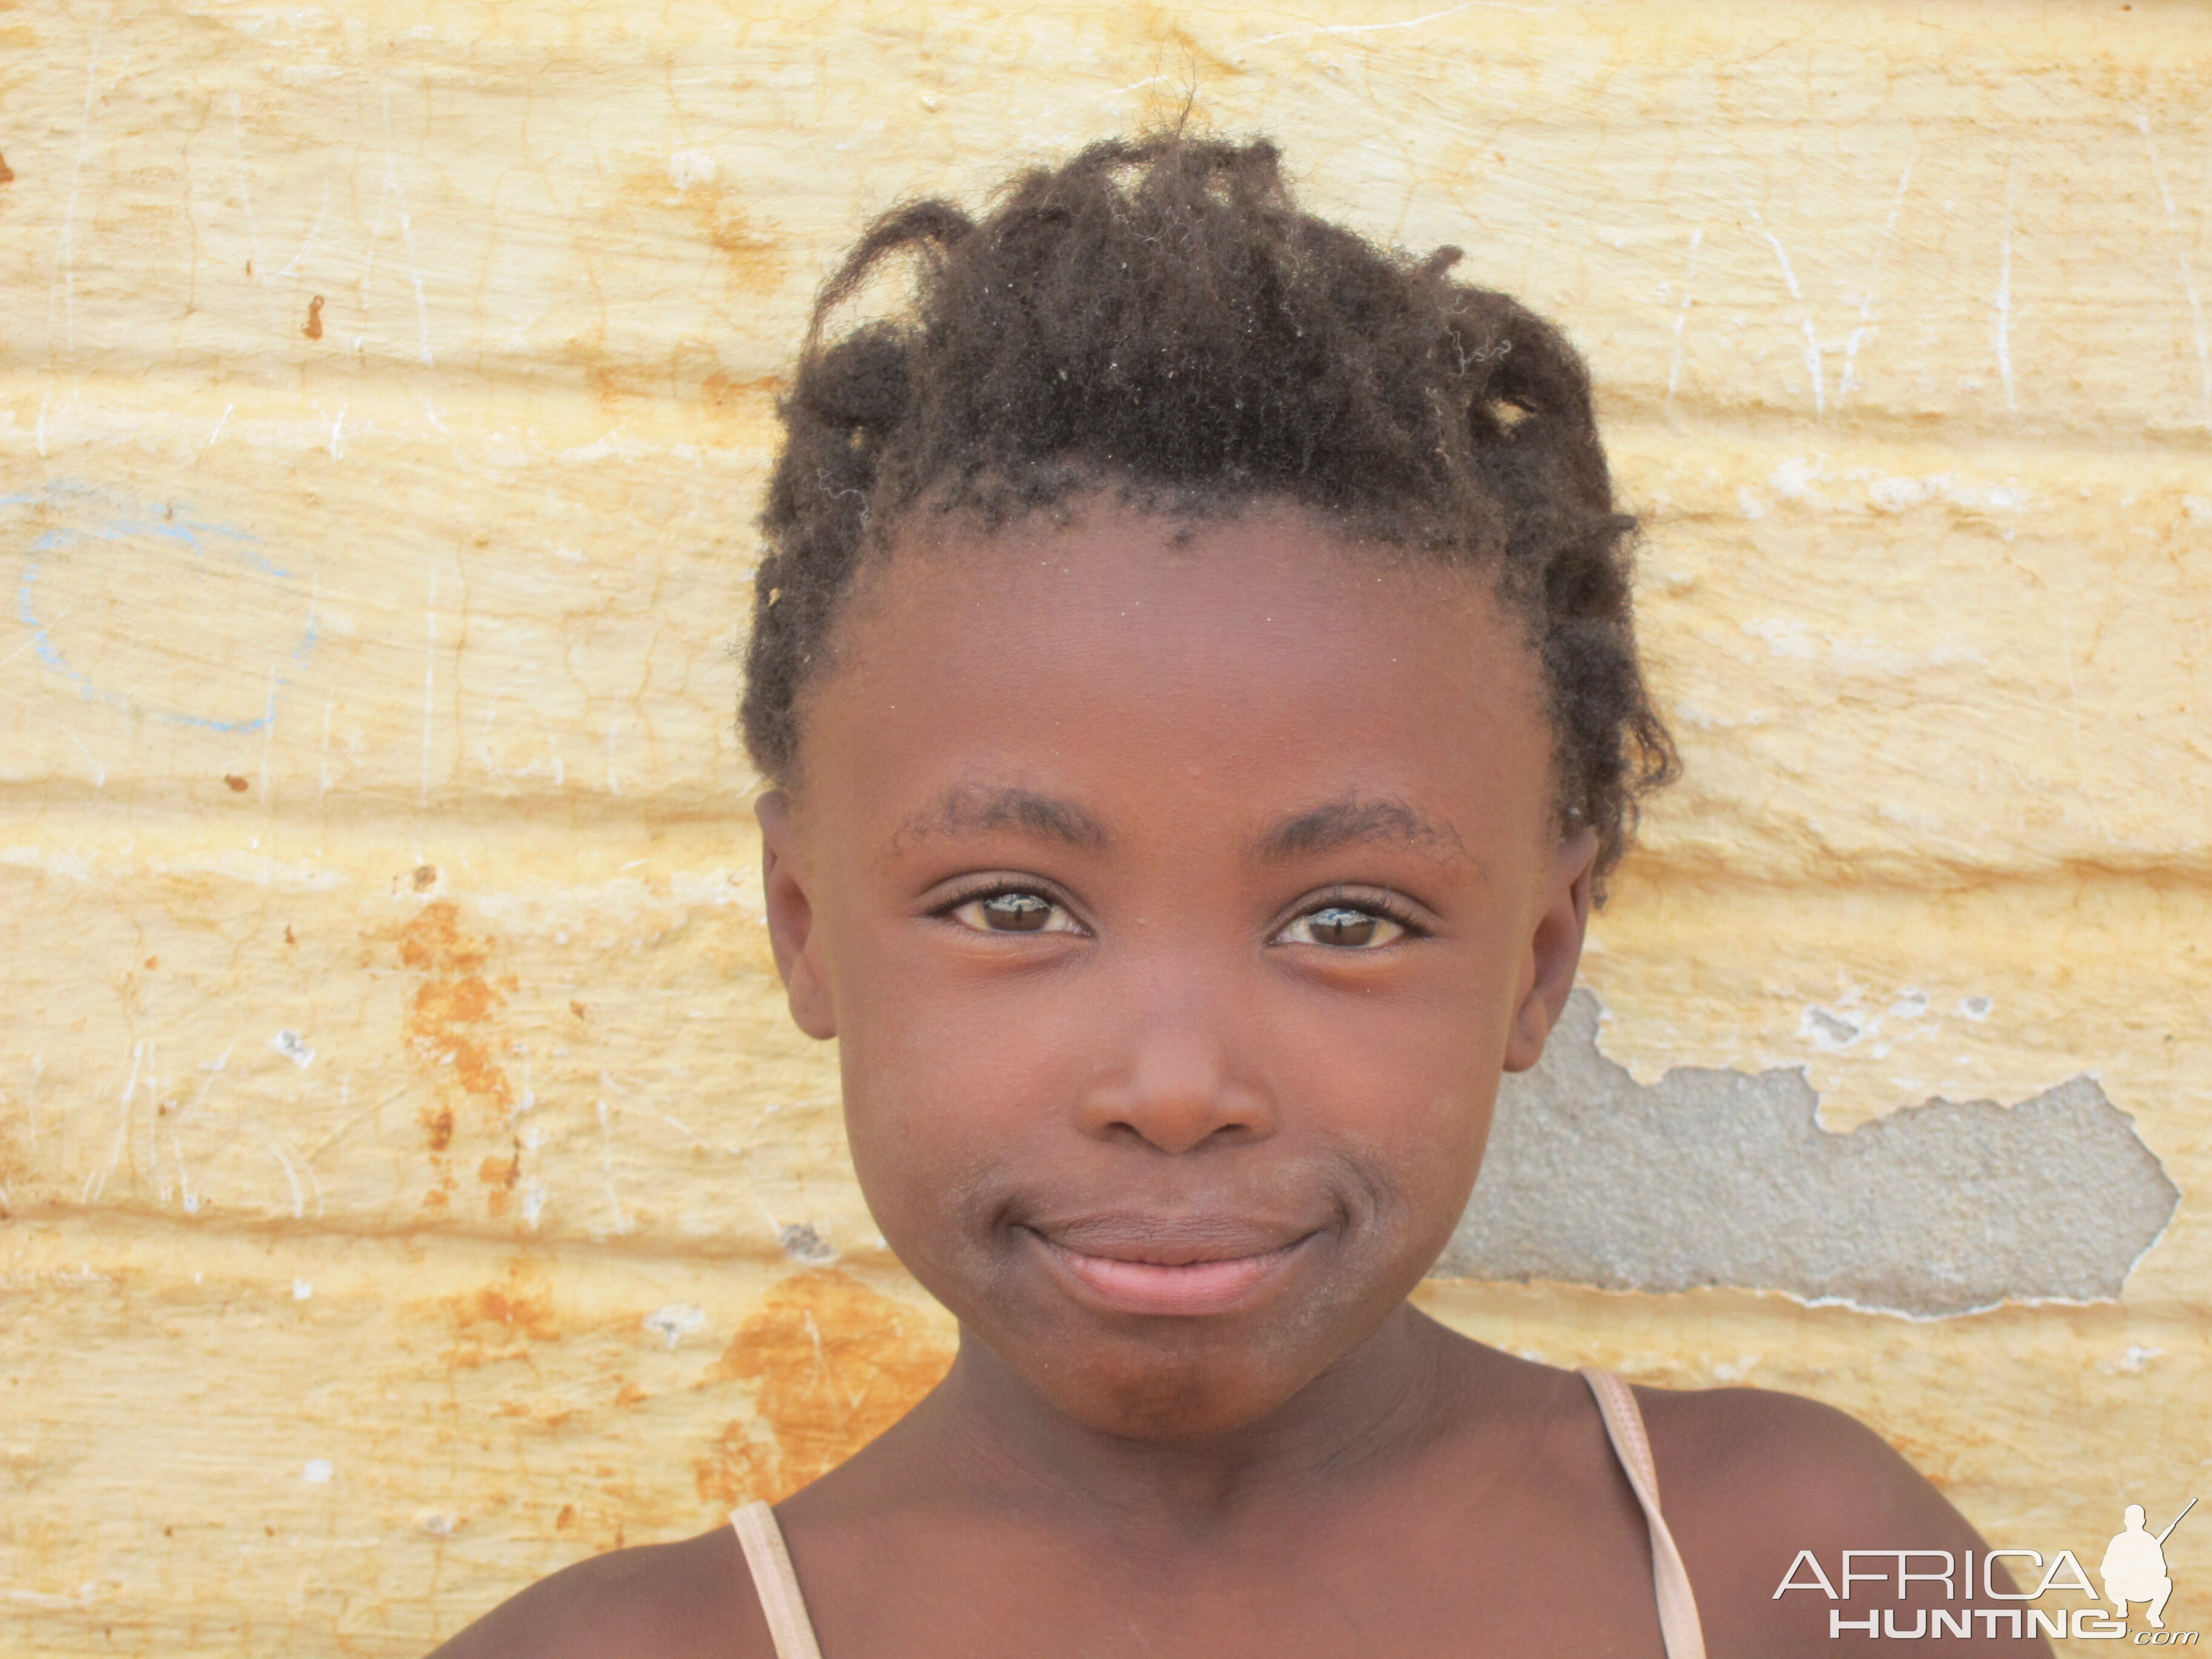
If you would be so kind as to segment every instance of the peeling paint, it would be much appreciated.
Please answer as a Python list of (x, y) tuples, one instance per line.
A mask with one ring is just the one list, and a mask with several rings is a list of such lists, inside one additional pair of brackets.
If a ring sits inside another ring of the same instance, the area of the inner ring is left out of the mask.
[(1800, 1073), (1675, 1068), (1646, 1086), (1598, 1049), (1598, 1000), (1577, 990), (1538, 1068), (1506, 1082), (1478, 1189), (1437, 1273), (1477, 1279), (1559, 1280), (1607, 1289), (1668, 1292), (1717, 1285), (1783, 1291), (1802, 1300), (1921, 1317), (1950, 1316), (2014, 1303), (2117, 1301), (2132, 1267), (2159, 1237), (2179, 1205), (2179, 1188), (2093, 1079), (2077, 1076), (2014, 1106), (1932, 1100), (1835, 1134), (1819, 1127), (1818, 1099)]

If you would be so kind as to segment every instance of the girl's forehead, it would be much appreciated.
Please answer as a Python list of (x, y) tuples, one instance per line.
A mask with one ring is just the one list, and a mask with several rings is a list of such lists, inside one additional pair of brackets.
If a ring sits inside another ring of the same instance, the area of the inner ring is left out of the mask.
[(1056, 796), (1087, 789), (1178, 791), (1192, 807), (1221, 799), (1401, 799), (1459, 794), (1510, 777), (1513, 793), (1544, 793), (1551, 754), (1537, 664), (1486, 573), (1354, 541), (1312, 515), (1273, 507), (1195, 522), (1096, 507), (1063, 524), (1024, 524), (991, 536), (939, 534), (890, 554), (856, 594), (803, 724), (805, 773), (890, 807), (902, 795), (908, 812), (967, 779), (1025, 786), (1048, 774)]

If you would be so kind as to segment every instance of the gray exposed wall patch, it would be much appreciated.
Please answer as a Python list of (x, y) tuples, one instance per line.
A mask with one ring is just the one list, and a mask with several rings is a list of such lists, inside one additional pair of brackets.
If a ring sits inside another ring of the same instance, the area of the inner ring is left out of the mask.
[(1606, 1288), (1663, 1292), (1721, 1285), (1782, 1291), (1802, 1298), (1923, 1317), (1954, 1316), (2013, 1301), (2114, 1301), (2135, 1261), (2155, 1242), (2179, 1203), (2179, 1188), (2093, 1079), (2079, 1076), (2014, 1106), (1934, 1100), (1834, 1134), (1818, 1127), (1816, 1096), (1800, 1073), (1678, 1068), (1646, 1087), (1597, 1049), (1598, 1000), (1577, 990), (1538, 1069), (1505, 1080), (1488, 1154), (1473, 1199), (1436, 1273), (1481, 1279), (1565, 1280)]

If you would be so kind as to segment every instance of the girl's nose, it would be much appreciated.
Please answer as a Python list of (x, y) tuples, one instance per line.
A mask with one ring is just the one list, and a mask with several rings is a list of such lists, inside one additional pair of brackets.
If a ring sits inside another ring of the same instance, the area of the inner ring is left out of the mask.
[(1240, 1143), (1267, 1138), (1276, 1127), (1275, 1104), (1265, 1086), (1234, 1061), (1225, 1035), (1187, 1007), (1175, 1012), (1156, 1011), (1136, 1030), (1126, 1062), (1105, 1073), (1085, 1091), (1079, 1103), (1079, 1124), (1085, 1133), (1102, 1139), (1137, 1138), (1169, 1154), (1182, 1154), (1209, 1144)]

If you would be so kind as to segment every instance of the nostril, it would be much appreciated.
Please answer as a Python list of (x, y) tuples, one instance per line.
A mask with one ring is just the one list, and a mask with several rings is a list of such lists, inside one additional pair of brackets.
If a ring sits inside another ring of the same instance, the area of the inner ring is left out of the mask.
[(1092, 1090), (1084, 1103), (1080, 1116), (1085, 1132), (1103, 1139), (1136, 1140), (1176, 1156), (1204, 1146), (1236, 1145), (1263, 1138), (1272, 1126), (1272, 1113), (1260, 1091), (1212, 1080), (1173, 1087), (1157, 1078), (1148, 1083), (1141, 1079)]

